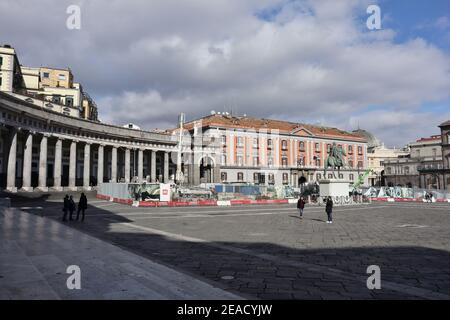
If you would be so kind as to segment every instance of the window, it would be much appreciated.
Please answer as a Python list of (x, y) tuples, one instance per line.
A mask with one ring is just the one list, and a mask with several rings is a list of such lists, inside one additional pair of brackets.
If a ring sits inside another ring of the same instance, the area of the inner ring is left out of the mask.
[(66, 102), (66, 106), (72, 107), (73, 105), (73, 98), (71, 97), (66, 97), (65, 102)]
[(49, 78), (49, 73), (47, 72), (43, 72), (43, 78)]
[(333, 174), (329, 173), (328, 175), (328, 179), (332, 179), (333, 178)]
[(273, 184), (275, 183), (274, 174), (270, 173), (269, 175), (268, 173), (268, 182), (269, 184)]
[(255, 183), (259, 183), (259, 181), (260, 173), (255, 172), (253, 175), (254, 184)]
[(387, 174), (391, 174), (392, 172), (392, 168), (391, 167), (387, 167), (386, 170)]
[(348, 152), (349, 154), (353, 154), (353, 147), (354, 146), (350, 145), (348, 147)]
[(258, 148), (259, 146), (259, 139), (257, 138), (253, 138), (253, 148)]
[(316, 166), (320, 167), (321, 165), (321, 161), (320, 157), (314, 157), (315, 163)]
[(237, 162), (238, 166), (242, 166), (243, 164), (243, 156), (237, 156)]
[(66, 80), (66, 76), (63, 74), (59, 74), (58, 77), (59, 80)]
[(284, 184), (288, 184), (288, 173), (283, 173), (282, 176), (282, 183)]
[(238, 182), (242, 182), (243, 180), (243, 173), (242, 172), (238, 172), (237, 174), (237, 178)]
[(0, 77), (0, 87), (2, 84), (2, 77)]
[(3, 63), (3, 58), (4, 57), (0, 56), (0, 67)]
[(268, 159), (268, 166), (273, 166), (273, 159), (274, 158), (270, 157)]
[(227, 158), (226, 154), (222, 154), (221, 157), (221, 165), (225, 166), (226, 164)]
[(404, 174), (408, 175), (409, 173), (409, 168), (410, 167), (406, 166), (404, 168)]
[(349, 160), (348, 162), (348, 166), (351, 168), (355, 167), (354, 166), (353, 160)]
[(222, 172), (221, 175), (221, 180), (222, 182), (226, 182), (227, 180), (227, 173), (226, 172)]
[(319, 143), (315, 143), (315, 150), (316, 152), (320, 152), (320, 144)]
[(363, 168), (363, 161), (358, 161), (358, 168)]
[(272, 139), (268, 139), (267, 142), (267, 148), (270, 149), (272, 148)]
[(434, 148), (432, 150), (433, 157), (435, 158), (437, 155), (437, 150), (438, 149)]
[(305, 160), (305, 158), (304, 157), (300, 157), (297, 162), (298, 166), (304, 166)]
[(354, 181), (354, 174), (349, 174), (349, 177), (350, 181)]
[(339, 179), (343, 179), (344, 177), (344, 176), (341, 172), (339, 175)]
[(285, 157), (283, 157), (282, 160), (282, 165), (283, 167), (287, 167), (288, 165), (288, 159)]
[(241, 137), (237, 137), (237, 146), (243, 146), (243, 138)]
[(363, 146), (358, 146), (358, 154), (361, 155), (362, 155), (363, 152), (362, 149), (363, 151), (362, 147)]
[(305, 145), (303, 141), (300, 141), (299, 144), (299, 150), (301, 151), (305, 151)]
[(253, 166), (259, 166), (259, 157), (253, 157)]
[(226, 145), (226, 135), (222, 135), (221, 137), (221, 141), (222, 145)]
[(287, 141), (286, 140), (282, 140), (282, 150), (287, 150)]
[(327, 152), (330, 153), (331, 151), (331, 144), (327, 144)]
[(52, 96), (52, 102), (55, 103), (59, 104), (61, 100), (61, 97), (59, 95), (56, 95)]
[(316, 178), (318, 180), (322, 179), (321, 178), (321, 174), (319, 173), (317, 173)]

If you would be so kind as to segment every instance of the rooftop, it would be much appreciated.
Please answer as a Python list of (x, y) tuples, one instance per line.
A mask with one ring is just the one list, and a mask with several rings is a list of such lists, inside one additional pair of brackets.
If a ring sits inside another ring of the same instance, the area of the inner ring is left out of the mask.
[(358, 134), (352, 133), (338, 129), (339, 128), (321, 126), (277, 120), (261, 118), (255, 118), (244, 116), (238, 116), (227, 114), (213, 114), (186, 123), (185, 128), (189, 130), (193, 128), (195, 123), (201, 121), (202, 127), (217, 127), (224, 128), (260, 130), (262, 129), (269, 130), (277, 130), (281, 133), (295, 134), (300, 135), (307, 135), (329, 138), (338, 138), (356, 141), (367, 142), (366, 138)]

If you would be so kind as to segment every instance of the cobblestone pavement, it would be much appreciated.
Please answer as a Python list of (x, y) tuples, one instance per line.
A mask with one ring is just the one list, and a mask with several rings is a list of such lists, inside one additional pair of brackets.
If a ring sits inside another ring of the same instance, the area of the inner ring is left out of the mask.
[[(171, 267), (175, 268), (234, 293), (250, 298), (275, 299), (450, 299), (450, 204), (376, 203), (367, 205), (334, 208), (334, 224), (326, 224), (324, 207), (306, 207), (304, 219), (298, 217), (295, 207), (291, 205), (269, 205), (236, 207), (158, 208), (135, 208), (90, 198), (90, 205), (85, 222), (67, 223), (74, 228)], [(31, 213), (59, 220), (61, 215), (61, 204), (59, 199), (45, 198), (26, 199), (21, 197), (12, 200), (12, 205)], [(369, 290), (366, 285), (368, 275), (366, 271), (369, 265), (378, 265), (381, 269), (381, 290)]]

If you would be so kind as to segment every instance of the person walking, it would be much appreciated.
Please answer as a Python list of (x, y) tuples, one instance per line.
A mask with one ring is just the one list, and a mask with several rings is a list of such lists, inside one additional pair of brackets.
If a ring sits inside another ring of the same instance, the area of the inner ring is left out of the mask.
[(331, 224), (332, 222), (332, 216), (333, 202), (331, 197), (328, 197), (326, 202), (326, 206), (325, 210), (327, 214), (327, 223)]
[(63, 200), (63, 207), (62, 211), (64, 212), (63, 216), (62, 221), (67, 221), (67, 215), (69, 210), (70, 204), (69, 200), (69, 196), (66, 194)]
[(69, 210), (70, 214), (69, 217), (69, 221), (73, 221), (73, 214), (76, 208), (76, 206), (72, 196), (70, 196), (69, 199)]
[(297, 203), (297, 208), (299, 212), (300, 218), (302, 219), (303, 217), (303, 213), (305, 205), (305, 201), (304, 201), (303, 197), (300, 197)]
[(82, 216), (81, 221), (84, 221), (85, 215), (85, 211), (87, 208), (87, 198), (84, 193), (81, 193), (80, 199), (78, 204), (78, 208), (76, 220), (80, 219), (79, 218), (80, 212), (81, 210)]

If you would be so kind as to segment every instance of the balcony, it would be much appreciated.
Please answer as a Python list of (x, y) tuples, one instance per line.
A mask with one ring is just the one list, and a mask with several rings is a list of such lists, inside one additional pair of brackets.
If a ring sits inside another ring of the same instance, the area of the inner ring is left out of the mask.
[(443, 171), (445, 170), (442, 163), (438, 163), (434, 164), (429, 164), (421, 165), (417, 166), (417, 171), (421, 172), (428, 172)]

